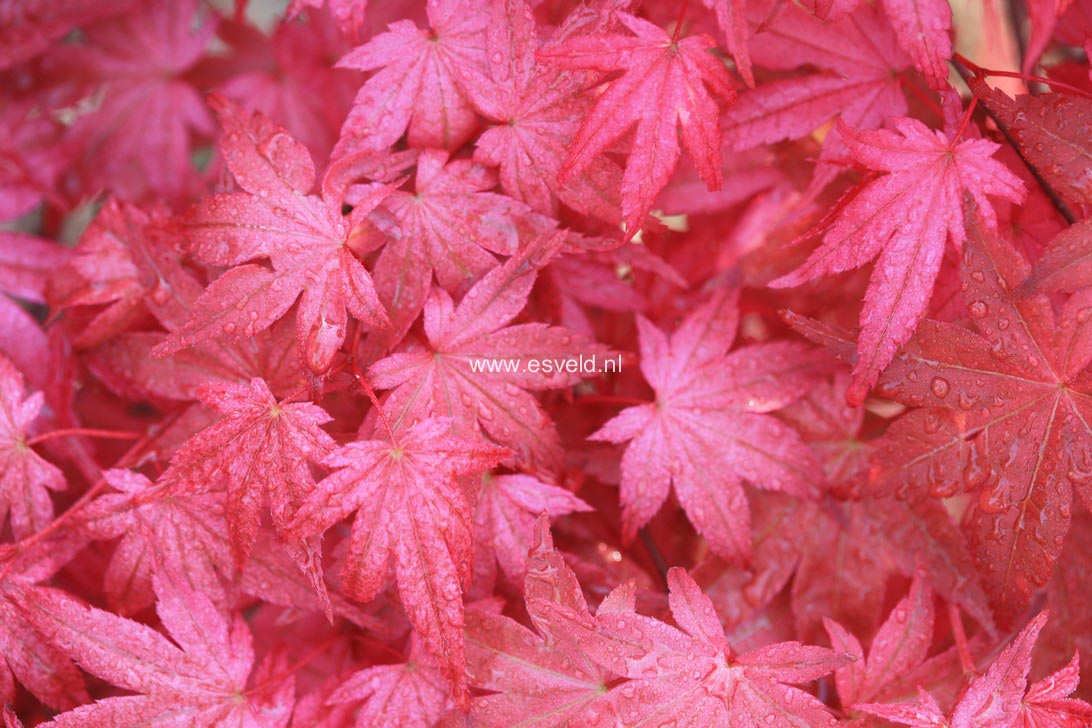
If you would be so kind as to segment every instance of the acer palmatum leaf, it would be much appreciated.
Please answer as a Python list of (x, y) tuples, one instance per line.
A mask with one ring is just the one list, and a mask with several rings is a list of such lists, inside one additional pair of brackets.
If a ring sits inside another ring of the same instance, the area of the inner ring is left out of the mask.
[(570, 491), (524, 474), (487, 474), (483, 477), (475, 512), (475, 523), (478, 553), (477, 562), (479, 570), (494, 575), (497, 563), (506, 576), (514, 583), (521, 583), (526, 575), (528, 553), (531, 547), (535, 523), (541, 514), (554, 518), (576, 512), (586, 512), (594, 509)]
[(39, 391), (28, 395), (25, 389), (23, 376), (8, 359), (0, 355), (0, 527), (9, 519), (12, 531), (17, 538), (25, 537), (45, 526), (52, 519), (54, 510), (48, 491), (62, 491), (67, 487), (64, 475), (57, 466), (44, 459), (27, 444), (28, 432), (32, 424), (38, 417), (45, 403), (43, 394)]
[(820, 679), (846, 662), (848, 657), (831, 649), (788, 642), (767, 645), (743, 654), (736, 654), (729, 645), (709, 597), (705, 595), (685, 570), (673, 567), (668, 574), (670, 610), (677, 627), (628, 611), (596, 614), (594, 629), (582, 640), (594, 660), (633, 681), (619, 690), (617, 709), (624, 725), (656, 725), (673, 722), (684, 725), (727, 725), (738, 728), (760, 725), (791, 726), (830, 726), (832, 717), (825, 706), (810, 694), (793, 685)]
[[(159, 481), (181, 492), (198, 493), (222, 490), (226, 499), (225, 511), (232, 549), (237, 565), (245, 563), (258, 532), (263, 505), (267, 503), (276, 528), (283, 536), (295, 512), (315, 487), (310, 464), (323, 460), (334, 447), (334, 440), (320, 427), (332, 418), (313, 403), (277, 400), (263, 380), (255, 378), (248, 385), (210, 381), (199, 390), (201, 400), (220, 415), (219, 421), (194, 435), (175, 454)], [(318, 544), (315, 540), (295, 539), (287, 545), (328, 609)]]
[(393, 565), (399, 592), (409, 617), (430, 653), (436, 658), (461, 704), (466, 700), (462, 586), (469, 578), (473, 554), (474, 532), (472, 506), (473, 494), (466, 491), (458, 476), (478, 476), (504, 459), (509, 451), (481, 440), (453, 435), (449, 420), (432, 417), (394, 434), (394, 440), (357, 440), (324, 457), (323, 465), (336, 470), (316, 485), (299, 509), (288, 531), (301, 540), (320, 533), (355, 512), (349, 552), (342, 574), (343, 589), (364, 602), (379, 594)]
[(63, 643), (65, 651), (85, 670), (108, 682), (138, 695), (106, 698), (55, 717), (54, 724), (61, 726), (171, 724), (211, 728), (224, 725), (286, 726), (291, 715), (294, 680), (290, 673), (259, 684), (249, 684), (255, 660), (251, 631), (242, 615), (222, 613), (207, 597), (191, 588), (164, 568), (154, 576), (158, 615), (171, 639), (145, 625), (86, 605), (60, 592), (46, 593), (24, 607), (38, 629)]
[(491, 270), (467, 292), (456, 306), (444, 289), (434, 288), (425, 306), (424, 323), (427, 346), (397, 352), (371, 366), (369, 378), (377, 388), (393, 390), (383, 399), (383, 410), (395, 430), (403, 429), (430, 416), (450, 417), (454, 432), (467, 436), (481, 432), (500, 445), (513, 450), (516, 464), (549, 477), (559, 469), (562, 451), (554, 424), (530, 391), (562, 388), (574, 384), (587, 376), (564, 365), (535, 371), (526, 363), (533, 360), (567, 363), (582, 356), (603, 359), (611, 353), (607, 348), (569, 330), (540, 323), (508, 325), (524, 307), (538, 270), (556, 254), (564, 235), (554, 233), (532, 242), (502, 265)]
[(583, 173), (570, 176), (564, 183), (559, 180), (559, 174), (583, 118), (593, 102), (584, 92), (587, 79), (583, 73), (571, 72), (558, 76), (549, 65), (536, 61), (538, 41), (531, 11), (524, 0), (494, 0), (487, 33), (488, 71), (481, 90), (474, 95), (479, 111), (496, 124), (482, 132), (475, 144), (475, 159), (498, 167), (500, 182), (506, 194), (525, 203), (538, 212), (559, 216), (559, 203), (612, 224), (620, 222), (618, 192), (621, 182), (621, 171), (613, 161), (600, 156), (592, 161)]
[(437, 725), (446, 712), (453, 707), (448, 689), (432, 657), (419, 646), (419, 641), (414, 638), (408, 659), (402, 663), (378, 665), (364, 669), (350, 676), (336, 688), (327, 701), (331, 704), (363, 703), (356, 713), (354, 725), (360, 728), (369, 726), (392, 725), (408, 728), (430, 728)]
[(921, 689), (918, 704), (857, 704), (854, 708), (897, 723), (922, 728), (997, 728), (1051, 726), (1071, 728), (1087, 725), (1092, 718), (1092, 706), (1082, 700), (1069, 699), (1079, 680), (1077, 655), (1066, 667), (1028, 687), (1032, 650), (1049, 614), (1045, 611), (1037, 615), (993, 661), (984, 673), (974, 678), (957, 703), (946, 716), (930, 694)]
[(429, 0), (426, 7), (431, 30), (420, 29), (412, 20), (400, 20), (339, 60), (339, 67), (376, 72), (360, 89), (342, 129), (341, 138), (334, 150), (335, 157), (359, 148), (382, 149), (392, 145), (405, 134), (411, 147), (455, 149), (470, 137), (478, 123), (472, 107), (471, 86), (474, 78), (485, 71), (485, 30), (489, 14), (484, 3), (461, 0), (444, 2)]
[(912, 118), (892, 119), (894, 130), (860, 131), (839, 122), (837, 129), (854, 160), (883, 174), (865, 185), (840, 211), (823, 234), (822, 243), (802, 267), (770, 284), (776, 287), (794, 286), (819, 277), (860, 267), (878, 256), (860, 315), (861, 328), (852, 382), (846, 399), (858, 405), (902, 344), (908, 340), (925, 313), (948, 239), (959, 248), (965, 239), (963, 193), (972, 194), (988, 227), (997, 225), (987, 194), (1018, 202), (1024, 200), (1024, 184), (1001, 163), (990, 158), (999, 146), (983, 139), (954, 140)]
[[(726, 140), (736, 149), (745, 149), (768, 143), (807, 136), (836, 115), (854, 128), (876, 129), (890, 116), (904, 116), (907, 108), (898, 75), (910, 62), (894, 41), (893, 33), (878, 9), (865, 3), (838, 23), (823, 23), (796, 5), (787, 6), (766, 30), (755, 37), (752, 51), (756, 61), (768, 68), (786, 70), (809, 66), (822, 70), (759, 84), (757, 88), (745, 92), (724, 111), (721, 121)], [(825, 150), (833, 136), (823, 141)]]
[(52, 577), (83, 548), (86, 540), (71, 532), (43, 540), (30, 548), (19, 548), (8, 544), (0, 545), (0, 698), (9, 703), (14, 697), (13, 677), (41, 702), (54, 710), (68, 710), (89, 700), (83, 677), (62, 649), (30, 620), (24, 610), (38, 600), (61, 597), (64, 593), (43, 584)]
[[(349, 314), (370, 326), (384, 326), (388, 322), (367, 270), (355, 255), (352, 246), (359, 243), (365, 216), (386, 196), (386, 188), (376, 188), (345, 217), (341, 209), (343, 200), (308, 194), (315, 183), (315, 171), (308, 150), (259, 112), (251, 116), (220, 96), (210, 98), (225, 132), (219, 148), (241, 191), (213, 195), (200, 202), (185, 218), (182, 226), (197, 257), (206, 263), (231, 267), (214, 281), (194, 304), (191, 320), (155, 349), (156, 355), (167, 355), (211, 338), (246, 339), (274, 324), (296, 303), (297, 341), (301, 358), (316, 375), (327, 371), (345, 338)], [(268, 258), (273, 270), (252, 260)]]
[(938, 91), (947, 88), (949, 72), (947, 62), (952, 53), (951, 27), (952, 21), (952, 9), (946, 0), (884, 0), (883, 5), (899, 43), (912, 59), (915, 65), (924, 75), (929, 85)]
[(622, 182), (622, 209), (627, 238), (632, 238), (642, 226), (657, 194), (667, 183), (680, 157), (680, 138), (706, 186), (716, 189), (722, 184), (719, 113), (716, 97), (728, 102), (734, 98), (732, 81), (724, 65), (710, 51), (716, 44), (710, 36), (702, 35), (677, 38), (642, 18), (622, 13), (616, 17), (633, 35), (595, 35), (571, 38), (538, 51), (539, 60), (564, 68), (610, 73), (622, 70), (623, 76), (611, 82), (588, 114), (574, 140), (559, 176), (561, 182), (588, 169), (594, 160), (636, 125), (636, 129)]
[(1080, 216), (1087, 216), (1092, 210), (1092, 140), (1092, 98), (1063, 92), (1056, 92), (1038, 95), (1019, 95), (1014, 99), (999, 90), (991, 88), (982, 78), (972, 77), (968, 82), (979, 101), (995, 115), (1028, 161), (1052, 189), (1071, 205)]
[[(484, 726), (510, 726), (521, 722), (560, 725), (568, 723), (591, 724), (616, 718), (614, 705), (617, 698), (618, 676), (589, 658), (578, 639), (579, 630), (571, 629), (574, 621), (587, 631), (594, 621), (576, 577), (554, 546), (546, 516), (542, 516), (535, 527), (534, 542), (527, 556), (528, 572), (525, 586), (526, 606), (535, 629), (529, 629), (509, 617), (473, 609), (467, 612), (466, 643), (470, 684), (488, 693), (473, 700), (470, 716)], [(609, 597), (599, 609), (604, 615), (614, 609), (626, 609), (624, 604), (611, 602)]]
[(714, 551), (729, 559), (746, 557), (750, 550), (750, 519), (742, 480), (761, 487), (807, 497), (814, 486), (816, 471), (812, 454), (793, 430), (769, 414), (807, 392), (814, 383), (824, 360), (803, 345), (785, 342), (751, 346), (729, 353), (738, 323), (737, 290), (721, 288), (702, 306), (688, 316), (670, 338), (642, 317), (638, 318), (642, 374), (656, 392), (656, 402), (625, 409), (590, 437), (603, 442), (628, 442), (620, 467), (623, 537), (629, 539), (660, 510), (673, 485), (675, 493), (695, 528), (706, 538)]

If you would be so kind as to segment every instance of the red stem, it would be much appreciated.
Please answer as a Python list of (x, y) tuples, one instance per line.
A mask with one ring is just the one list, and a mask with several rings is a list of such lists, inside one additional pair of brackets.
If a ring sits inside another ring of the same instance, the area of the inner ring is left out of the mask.
[(71, 428), (67, 429), (61, 429), (42, 434), (27, 441), (27, 445), (32, 446), (47, 440), (61, 437), (74, 436), (81, 436), (94, 437), (108, 439), (137, 439), (143, 437), (142, 433), (135, 432), (117, 431), (83, 428)]
[(1083, 97), (1092, 99), (1092, 94), (1082, 89), (1063, 82), (1054, 80), (1044, 77), (1016, 72), (989, 69), (978, 66), (958, 53), (953, 53), (953, 59), (973, 72), (975, 76), (981, 77), (992, 76), (999, 77), (1014, 78), (1030, 82), (1040, 83), (1065, 90)]
[(678, 42), (684, 19), (688, 8), (689, 0), (682, 0), (680, 10), (672, 36), (672, 42), (673, 44)]
[(952, 141), (955, 141), (961, 138), (968, 124), (977, 105), (978, 101), (978, 97), (972, 97), (971, 101), (966, 111), (959, 127)]
[(949, 603), (947, 607), (948, 615), (955, 643), (960, 660), (962, 670), (965, 676), (972, 675), (976, 673), (974, 662), (970, 654), (966, 635), (959, 610), (955, 604)]

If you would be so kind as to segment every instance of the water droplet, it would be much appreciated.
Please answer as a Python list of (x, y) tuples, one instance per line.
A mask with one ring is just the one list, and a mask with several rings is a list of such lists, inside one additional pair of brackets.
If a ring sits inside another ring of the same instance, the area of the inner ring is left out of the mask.
[(946, 379), (939, 377), (934, 377), (930, 386), (931, 390), (936, 397), (943, 398), (947, 396), (950, 391), (950, 384)]
[(984, 302), (980, 301), (974, 301), (969, 306), (970, 315), (976, 318), (983, 318), (988, 315), (989, 311), (988, 305)]

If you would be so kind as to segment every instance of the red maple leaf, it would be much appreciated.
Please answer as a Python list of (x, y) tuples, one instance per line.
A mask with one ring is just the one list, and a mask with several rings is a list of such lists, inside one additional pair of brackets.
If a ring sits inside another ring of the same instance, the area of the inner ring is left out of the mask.
[[(468, 672), (471, 684), (489, 693), (473, 700), (470, 716), (486, 725), (514, 725), (521, 721), (554, 724), (593, 724), (603, 718), (615, 719), (614, 703), (617, 699), (618, 675), (594, 662), (578, 642), (578, 631), (570, 628), (574, 620), (585, 629), (591, 629), (594, 620), (575, 575), (554, 546), (546, 517), (540, 518), (535, 528), (534, 541), (527, 558), (526, 606), (535, 630), (530, 630), (507, 617), (477, 609), (467, 612), (467, 637)], [(622, 586), (613, 601), (610, 596), (599, 606), (599, 614), (632, 611), (632, 590)]]
[[(725, 112), (721, 121), (726, 140), (737, 150), (808, 135), (836, 116), (854, 128), (871, 129), (880, 127), (888, 116), (903, 116), (908, 110), (899, 79), (909, 61), (895, 43), (892, 31), (877, 8), (865, 4), (835, 23), (821, 22), (798, 7), (790, 5), (754, 39), (752, 53), (758, 65), (775, 70), (791, 70), (805, 67), (821, 69), (784, 79), (771, 80), (742, 94)], [(824, 140), (824, 157), (845, 152), (834, 128)]]
[(822, 361), (800, 344), (783, 342), (746, 347), (729, 354), (738, 323), (737, 290), (722, 288), (684, 321), (670, 338), (642, 317), (638, 318), (642, 374), (656, 392), (656, 402), (626, 409), (602, 427), (591, 439), (618, 443), (630, 441), (622, 460), (621, 502), (624, 537), (628, 540), (661, 509), (673, 483), (676, 496), (694, 525), (715, 552), (729, 558), (746, 557), (750, 547), (749, 513), (742, 483), (744, 479), (760, 487), (808, 496), (816, 466), (811, 453), (793, 430), (768, 414), (804, 394), (813, 383)]
[(600, 156), (591, 161), (583, 173), (570, 175), (563, 183), (558, 177), (581, 122), (592, 102), (584, 92), (587, 82), (586, 74), (570, 72), (559, 75), (549, 65), (537, 63), (535, 27), (530, 9), (523, 0), (495, 0), (487, 33), (487, 78), (482, 89), (475, 94), (477, 108), (496, 125), (485, 130), (475, 142), (475, 159), (498, 167), (501, 185), (506, 194), (527, 204), (539, 213), (557, 215), (559, 201), (578, 211), (612, 223), (620, 221), (616, 189), (620, 186), (620, 170), (612, 161)]
[(426, 7), (431, 30), (421, 29), (411, 20), (400, 20), (390, 25), (387, 32), (379, 34), (341, 59), (338, 66), (365, 71), (378, 71), (360, 89), (342, 129), (342, 135), (334, 152), (335, 158), (354, 148), (383, 149), (395, 143), (405, 132), (412, 147), (456, 149), (470, 137), (478, 123), (472, 104), (471, 88), (475, 77), (485, 69), (485, 29), (488, 17), (482, 3), (463, 0), (444, 2), (429, 0)]
[(621, 78), (611, 81), (581, 125), (560, 173), (561, 182), (589, 168), (593, 160), (617, 142), (633, 125), (637, 126), (622, 182), (622, 210), (628, 239), (637, 234), (657, 195), (666, 185), (680, 157), (679, 136), (705, 185), (715, 190), (722, 184), (719, 109), (709, 90), (725, 101), (735, 98), (731, 79), (724, 65), (709, 52), (716, 44), (710, 36), (700, 35), (680, 38), (641, 18), (619, 12), (617, 19), (634, 35), (595, 35), (571, 38), (538, 51), (538, 59), (563, 68), (609, 73), (623, 71)]
[[(368, 374), (375, 387), (393, 390), (384, 398), (383, 409), (396, 431), (430, 416), (450, 417), (454, 431), (468, 436), (480, 431), (496, 442), (515, 451), (515, 462), (548, 475), (557, 471), (562, 453), (557, 433), (541, 405), (528, 391), (567, 387), (588, 375), (575, 371), (579, 356), (604, 359), (610, 350), (564, 328), (537, 323), (507, 325), (524, 306), (538, 270), (557, 251), (562, 235), (553, 235), (535, 241), (476, 283), (455, 307), (447, 292), (435, 288), (426, 303), (424, 328), (428, 344), (392, 354), (372, 366)], [(531, 360), (539, 364), (538, 370), (528, 365)]]
[[(349, 314), (372, 326), (387, 323), (368, 272), (350, 249), (364, 219), (387, 192), (381, 188), (358, 205), (347, 219), (341, 215), (342, 199), (307, 194), (314, 183), (314, 168), (307, 149), (259, 113), (250, 117), (233, 104), (215, 95), (210, 101), (219, 113), (225, 133), (221, 148), (230, 170), (243, 191), (206, 197), (183, 222), (198, 257), (209, 264), (234, 266), (211, 284), (194, 304), (192, 319), (155, 350), (158, 355), (166, 355), (208, 339), (224, 337), (232, 341), (250, 337), (274, 324), (299, 300), (296, 316), (299, 356), (316, 375), (327, 370), (345, 337)], [(268, 257), (272, 269), (248, 261)]]
[(10, 703), (14, 696), (12, 675), (38, 699), (54, 710), (66, 710), (86, 702), (89, 698), (81, 674), (59, 646), (28, 619), (23, 609), (38, 599), (64, 594), (41, 583), (56, 574), (83, 546), (86, 541), (69, 532), (56, 537), (40, 541), (31, 548), (21, 548), (7, 544), (0, 545), (0, 699)]
[(924, 314), (938, 273), (947, 238), (958, 248), (965, 241), (963, 193), (972, 193), (990, 227), (996, 225), (987, 195), (994, 195), (1018, 202), (1025, 196), (1022, 182), (999, 162), (989, 158), (999, 146), (983, 139), (955, 140), (911, 118), (893, 120), (895, 130), (859, 131), (839, 122), (838, 131), (855, 161), (885, 174), (867, 184), (841, 209), (823, 235), (822, 245), (795, 271), (772, 282), (775, 287), (794, 286), (816, 278), (862, 266), (879, 255), (860, 315), (861, 328), (852, 384), (846, 396), (851, 403), (859, 404), (901, 345), (909, 339)]
[(668, 574), (670, 610), (677, 627), (632, 612), (596, 613), (595, 628), (582, 641), (597, 662), (633, 680), (619, 691), (618, 710), (624, 722), (675, 722), (692, 725), (722, 724), (742, 728), (759, 725), (830, 725), (832, 717), (824, 705), (810, 694), (793, 686), (826, 676), (846, 661), (846, 657), (833, 650), (790, 642), (772, 644), (738, 655), (730, 647), (712, 603), (684, 569), (672, 568)]
[[(226, 494), (225, 511), (232, 548), (237, 564), (244, 564), (257, 535), (263, 503), (267, 502), (278, 533), (284, 534), (296, 510), (315, 487), (310, 463), (321, 461), (334, 447), (334, 440), (319, 427), (330, 420), (329, 415), (313, 403), (277, 400), (263, 380), (255, 378), (248, 385), (213, 382), (206, 383), (198, 393), (203, 402), (221, 415), (220, 420), (192, 437), (175, 454), (159, 481), (183, 492), (202, 493), (223, 488)], [(317, 541), (301, 539), (288, 544), (293, 557), (308, 576), (322, 599), (326, 599)]]
[(12, 531), (17, 538), (25, 537), (47, 525), (53, 519), (53, 506), (48, 492), (66, 489), (65, 477), (58, 467), (42, 458), (27, 442), (28, 430), (44, 407), (44, 396), (40, 391), (26, 397), (23, 377), (10, 361), (0, 355), (0, 526), (9, 518)]
[(29, 601), (23, 609), (41, 631), (64, 644), (65, 651), (88, 672), (137, 695), (106, 698), (55, 717), (54, 724), (61, 726), (109, 725), (174, 722), (197, 726), (234, 725), (286, 726), (291, 714), (294, 680), (290, 677), (249, 685), (255, 658), (251, 631), (242, 615), (226, 616), (207, 598), (164, 570), (154, 576), (158, 614), (171, 640), (147, 626), (83, 604), (60, 592), (46, 592)]
[(854, 708), (894, 722), (920, 728), (973, 728), (1018, 726), (1025, 728), (1040, 726), (1076, 727), (1088, 724), (1092, 717), (1092, 706), (1082, 700), (1066, 699), (1079, 682), (1077, 657), (1059, 671), (1030, 686), (1026, 683), (1031, 664), (1031, 654), (1037, 638), (1048, 617), (1048, 612), (1042, 612), (1017, 635), (1013, 641), (989, 666), (985, 673), (975, 678), (947, 716), (929, 693), (921, 691), (918, 704), (889, 704), (861, 703)]
[(396, 342), (410, 327), (424, 306), (434, 276), (440, 286), (451, 293), (461, 293), (484, 274), (498, 264), (494, 254), (510, 256), (518, 250), (521, 239), (553, 227), (552, 221), (532, 213), (530, 209), (506, 196), (491, 191), (497, 181), (487, 169), (469, 160), (449, 160), (445, 151), (425, 150), (417, 157), (416, 177), (413, 191), (394, 191), (383, 200), (376, 214), (390, 214), (399, 224), (398, 238), (388, 243), (375, 264), (376, 285), (392, 320), (392, 336)]
[(195, 139), (212, 135), (213, 122), (199, 92), (183, 75), (198, 62), (215, 30), (215, 18), (200, 14), (196, 0), (153, 0), (136, 4), (133, 11), (81, 28), (85, 43), (59, 47), (49, 59), (52, 73), (66, 80), (79, 79), (78, 91), (81, 96), (102, 96), (94, 112), (79, 116), (68, 132), (69, 139), (82, 150), (80, 169), (89, 192), (108, 190), (133, 201), (156, 195), (177, 202), (194, 193), (200, 182), (190, 159)]
[(495, 563), (513, 583), (521, 583), (526, 575), (528, 554), (531, 547), (535, 523), (542, 513), (552, 518), (576, 512), (586, 512), (594, 509), (568, 490), (541, 481), (533, 476), (519, 474), (487, 475), (483, 476), (475, 512), (475, 525), (478, 548), (478, 565), (485, 574), (495, 574)]
[(411, 728), (428, 728), (437, 724), (453, 705), (448, 689), (433, 659), (418, 645), (418, 640), (414, 639), (407, 659), (404, 663), (376, 665), (356, 672), (339, 685), (328, 698), (327, 704), (363, 703), (356, 712), (355, 725), (396, 725)]
[(1001, 91), (989, 87), (982, 78), (972, 77), (968, 82), (980, 102), (995, 115), (1023, 154), (1050, 186), (1086, 217), (1092, 210), (1092, 130), (1092, 98), (1059, 92), (1038, 95), (1018, 95), (1014, 100)]
[(318, 483), (299, 509), (289, 532), (304, 538), (321, 533), (354, 511), (356, 515), (342, 579), (345, 590), (363, 602), (374, 598), (384, 586), (392, 560), (400, 595), (412, 622), (455, 690), (456, 698), (466, 703), (465, 661), (462, 643), (463, 610), (461, 585), (469, 579), (474, 543), (471, 497), (456, 476), (479, 475), (505, 457), (507, 451), (483, 441), (452, 435), (447, 420), (431, 417), (402, 432), (388, 433), (389, 440), (357, 440), (328, 455), (322, 462), (336, 471)]

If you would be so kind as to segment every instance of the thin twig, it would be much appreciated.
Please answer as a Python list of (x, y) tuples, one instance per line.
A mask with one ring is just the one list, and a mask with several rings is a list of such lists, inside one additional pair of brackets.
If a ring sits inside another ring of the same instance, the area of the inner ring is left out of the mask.
[(653, 538), (646, 528), (639, 528), (638, 534), (643, 544), (661, 576), (665, 589), (667, 586), (667, 576), (669, 567)]

